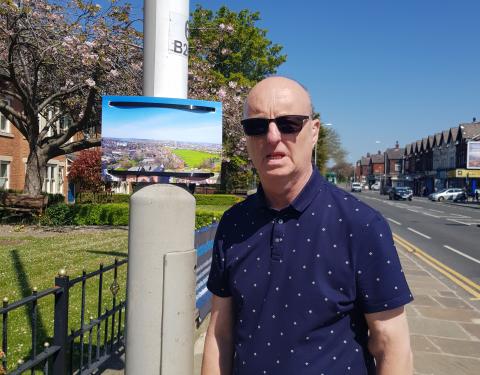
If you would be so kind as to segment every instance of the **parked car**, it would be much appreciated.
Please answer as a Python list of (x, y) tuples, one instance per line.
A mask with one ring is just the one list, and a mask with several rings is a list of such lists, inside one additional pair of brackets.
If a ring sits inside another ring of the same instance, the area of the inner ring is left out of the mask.
[(463, 190), (459, 188), (446, 188), (448, 189), (443, 189), (429, 195), (428, 198), (433, 201), (453, 200), (459, 195), (463, 193)]
[(454, 202), (464, 202), (468, 201), (468, 197), (466, 193), (467, 192), (462, 191), (460, 194), (456, 195), (453, 199)]
[(351, 191), (354, 192), (362, 192), (362, 185), (358, 182), (353, 182), (351, 186)]
[(380, 190), (380, 182), (376, 181), (378, 182), (375, 182), (375, 183), (371, 185), (371, 190), (376, 191)]
[(380, 191), (381, 194), (384, 195), (389, 195), (390, 192), (392, 188), (393, 187), (385, 185)]
[(412, 190), (411, 190), (407, 187), (394, 187), (390, 190), (389, 195), (389, 200), (412, 200), (413, 194)]

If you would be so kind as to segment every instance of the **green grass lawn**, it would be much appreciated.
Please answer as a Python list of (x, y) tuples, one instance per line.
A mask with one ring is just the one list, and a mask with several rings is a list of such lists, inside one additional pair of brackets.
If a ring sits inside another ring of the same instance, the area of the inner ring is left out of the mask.
[(185, 162), (188, 167), (193, 168), (198, 168), (202, 164), (204, 160), (208, 159), (213, 158), (220, 160), (219, 155), (205, 152), (185, 149), (175, 149), (171, 151)]
[[(84, 268), (87, 273), (97, 270), (101, 262), (106, 266), (112, 264), (115, 258), (122, 259), (127, 256), (127, 242), (128, 232), (124, 230), (96, 230), (94, 231), (69, 231), (65, 233), (47, 233), (40, 237), (34, 234), (2, 235), (0, 239), (0, 299), (7, 297), (10, 303), (31, 295), (34, 286), (40, 291), (54, 286), (54, 279), (60, 269), (64, 268), (71, 279), (81, 275)], [(31, 326), (27, 307), (23, 307), (8, 313), (8, 362), (10, 371), (19, 359), (27, 360), (31, 349)], [(39, 300), (38, 311), (38, 347), (37, 352), (41, 351), (44, 341), (52, 343), (53, 331), (53, 295)], [(81, 283), (70, 289), (69, 329), (80, 329)], [(86, 300), (85, 321), (97, 316), (98, 276), (86, 281)], [(113, 279), (113, 272), (109, 271), (104, 275), (102, 312), (112, 307), (112, 294), (109, 289)], [(117, 300), (125, 300), (126, 292), (126, 265), (119, 267), (118, 282), (121, 288), (117, 295)]]

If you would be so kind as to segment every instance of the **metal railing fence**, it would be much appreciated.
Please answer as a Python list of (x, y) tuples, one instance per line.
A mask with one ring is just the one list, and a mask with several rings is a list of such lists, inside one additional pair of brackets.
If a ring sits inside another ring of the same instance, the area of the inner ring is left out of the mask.
[[(100, 264), (98, 270), (88, 273), (84, 270), (81, 276), (71, 279), (63, 269), (55, 278), (55, 287), (39, 291), (33, 290), (32, 295), (12, 303), (4, 298), (0, 312), (2, 329), (1, 350), (4, 354), (0, 356), (0, 374), (17, 375), (28, 373), (33, 374), (38, 373), (58, 375), (72, 374), (85, 375), (93, 373), (106, 362), (115, 351), (121, 351), (124, 345), (125, 317), (127, 305), (126, 300), (117, 300), (120, 288), (118, 272), (121, 267), (126, 267), (129, 259), (125, 258), (107, 266)], [(195, 247), (197, 251), (197, 267), (196, 302), (197, 312), (196, 321), (199, 325), (210, 311), (211, 294), (206, 287), (211, 261), (213, 242), (218, 224), (213, 224), (195, 231)], [(13, 311), (26, 307), (31, 330), (31, 348), (29, 356), (12, 365), (9, 360), (9, 316)], [(42, 344), (38, 342), (39, 313), (38, 309), (39, 301), (54, 298), (53, 319), (53, 336)], [(80, 318), (79, 327), (68, 332), (71, 321), (71, 292), (75, 286), (81, 287)], [(97, 280), (96, 312), (95, 317), (87, 317), (87, 281), (91, 282)], [(112, 307), (102, 310), (106, 300), (104, 295), (105, 285), (105, 275), (109, 272), (113, 272), (113, 280), (109, 287), (111, 294)]]

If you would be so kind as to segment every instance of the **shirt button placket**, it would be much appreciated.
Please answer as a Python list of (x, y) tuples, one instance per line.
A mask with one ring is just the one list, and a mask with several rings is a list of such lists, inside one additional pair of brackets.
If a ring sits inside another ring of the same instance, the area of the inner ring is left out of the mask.
[(283, 218), (279, 218), (274, 221), (273, 226), (272, 236), (273, 240), (272, 247), (272, 260), (279, 260), (283, 258), (283, 245), (284, 235), (285, 231), (284, 230), (285, 226)]

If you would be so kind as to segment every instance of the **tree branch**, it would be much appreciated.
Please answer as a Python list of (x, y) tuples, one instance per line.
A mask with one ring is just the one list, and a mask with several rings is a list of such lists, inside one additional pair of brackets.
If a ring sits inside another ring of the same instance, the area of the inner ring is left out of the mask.
[(80, 89), (88, 87), (89, 86), (85, 84), (83, 85), (77, 85), (67, 90), (62, 90), (59, 92), (53, 94), (46, 98), (38, 107), (38, 112), (40, 112), (48, 105), (54, 100), (66, 95), (70, 94)]
[(76, 125), (72, 126), (62, 135), (55, 140), (54, 141), (50, 140), (54, 146), (60, 148), (65, 143), (74, 135), (78, 132), (86, 128), (93, 108), (95, 96), (95, 89), (91, 87), (87, 101), (86, 106), (83, 117), (78, 121)]
[(68, 154), (86, 149), (94, 147), (97, 147), (101, 145), (101, 138), (95, 138), (93, 139), (84, 139), (80, 141), (72, 142), (61, 146), (54, 151), (55, 153), (57, 154), (52, 157), (56, 156)]

